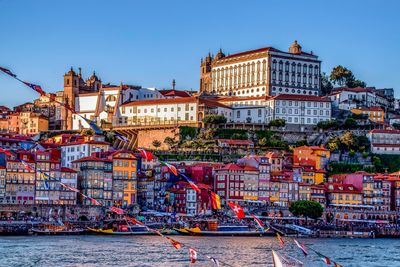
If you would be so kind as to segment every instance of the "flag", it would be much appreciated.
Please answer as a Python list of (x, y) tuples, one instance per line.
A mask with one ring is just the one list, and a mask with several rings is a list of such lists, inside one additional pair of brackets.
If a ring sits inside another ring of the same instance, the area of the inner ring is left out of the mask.
[(169, 237), (165, 237), (175, 248), (176, 249), (178, 250), (182, 248), (182, 244), (179, 242)]
[(316, 251), (315, 252), (321, 259), (323, 261), (328, 265), (332, 264), (331, 263), (330, 259), (327, 257)]
[(39, 85), (32, 84), (27, 82), (22, 82), (26, 85), (37, 92), (42, 96), (45, 96), (46, 94)]
[(163, 161), (160, 161), (160, 163), (168, 167), (171, 172), (176, 176), (180, 175), (179, 174), (179, 173), (175, 166)]
[(333, 261), (334, 267), (342, 267), (342, 265), (338, 264), (340, 263), (334, 262)]
[(110, 210), (115, 213), (120, 215), (124, 214), (124, 210), (123, 209), (112, 206), (111, 208), (110, 206)]
[(8, 69), (1, 67), (0, 66), (0, 71), (1, 71), (15, 78), (18, 76), (13, 73)]
[(234, 211), (238, 219), (241, 219), (245, 217), (245, 213), (242, 207), (237, 204), (235, 204), (231, 202), (229, 202), (229, 204), (230, 208)]
[(126, 217), (126, 219), (135, 224), (142, 225), (144, 225), (144, 223), (134, 218), (132, 218)]
[(221, 204), (219, 195), (211, 191), (210, 190), (211, 200), (212, 208), (215, 210), (221, 209)]
[(86, 197), (92, 204), (97, 205), (101, 205), (99, 206), (103, 205), (98, 201), (95, 199), (84, 195), (84, 197)]
[(152, 229), (146, 226), (147, 231), (154, 233), (162, 237), (164, 237), (164, 235), (159, 231), (155, 229)]
[(29, 171), (33, 171), (33, 168), (26, 162), (22, 160), (19, 161), (23, 164), (23, 165), (26, 170)]
[(198, 193), (201, 193), (201, 190), (200, 189), (190, 178), (183, 174), (180, 175), (183, 176), (187, 181), (193, 190), (194, 190)]
[(295, 238), (294, 240), (294, 244), (295, 242), (296, 246), (300, 248), (304, 255), (305, 256), (309, 255), (308, 254), (308, 253), (305, 247), (302, 243), (299, 243)]
[(253, 214), (250, 214), (253, 219), (254, 219), (257, 224), (261, 229), (263, 231), (265, 230), (265, 226), (263, 222)]
[(49, 174), (45, 173), (46, 172), (39, 171), (39, 173), (41, 173), (42, 178), (44, 181), (46, 191), (47, 190), (48, 190), (50, 186), (49, 187), (49, 183), (48, 181), (50, 177)]
[(116, 132), (113, 133), (115, 137), (116, 138), (123, 142), (128, 142), (129, 140), (127, 137)]
[(152, 161), (150, 160), (154, 159), (154, 157), (152, 153), (145, 150), (145, 149), (140, 148), (136, 149), (139, 151), (141, 156), (147, 160), (145, 161)]
[(213, 262), (215, 266), (219, 267), (219, 262), (216, 258), (208, 256), (206, 257), (208, 258)]
[(189, 248), (189, 255), (190, 261), (193, 265), (196, 261), (197, 259), (197, 251), (195, 249), (191, 248)]
[(72, 187), (61, 182), (60, 181), (60, 185), (69, 190), (77, 193), (80, 193), (79, 189)]
[(283, 239), (280, 235), (281, 234), (277, 233), (277, 236), (276, 236), (279, 242), (280, 242), (280, 246), (283, 247), (284, 247), (285, 243)]
[(88, 119), (83, 116), (81, 116), (89, 125), (91, 129), (96, 133), (94, 134), (101, 135), (103, 134), (103, 130), (101, 130), (98, 126), (95, 121)]
[(0, 148), (0, 153), (3, 153), (8, 156), (12, 156), (12, 155), (11, 151)]

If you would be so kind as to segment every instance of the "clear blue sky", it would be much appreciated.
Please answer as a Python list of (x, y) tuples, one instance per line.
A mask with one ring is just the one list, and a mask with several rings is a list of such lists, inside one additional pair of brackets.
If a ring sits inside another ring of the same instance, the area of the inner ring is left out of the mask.
[[(271, 0), (249, 1), (237, 0), (219, 1), (172, 1), (134, 1), (68, 0), (64, 1), (44, 0), (27, 1), (0, 0), (0, 66), (9, 68), (25, 80), (39, 84), (47, 91), (61, 90), (63, 85), (62, 75), (72, 66), (82, 66), (84, 76), (89, 76), (94, 69), (103, 82), (139, 84), (143, 86), (164, 88), (170, 86), (172, 78), (176, 79), (178, 88), (199, 89), (199, 58), (222, 47), (227, 54), (268, 46), (285, 50), (296, 38), (306, 51), (312, 50), (323, 62), (323, 71), (329, 71), (334, 66), (340, 64), (350, 68), (358, 78), (366, 81), (369, 86), (400, 88), (400, 15), (400, 1), (367, 1), (327, 1), (313, 0), (297, 1)], [(4, 74), (0, 74), (0, 105), (12, 106), (35, 99), (38, 95)]]

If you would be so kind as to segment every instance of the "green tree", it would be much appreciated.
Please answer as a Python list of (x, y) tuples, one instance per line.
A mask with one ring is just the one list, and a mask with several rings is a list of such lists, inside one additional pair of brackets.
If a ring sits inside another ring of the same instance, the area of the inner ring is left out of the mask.
[(330, 138), (327, 143), (327, 148), (331, 151), (336, 151), (340, 149), (340, 139), (337, 137), (333, 137), (335, 138)]
[(360, 87), (364, 88), (366, 87), (366, 83), (363, 81), (356, 79), (357, 80), (352, 79), (354, 80), (349, 80), (346, 84), (347, 87), (351, 88)]
[(349, 150), (353, 147), (355, 146), (356, 142), (355, 137), (353, 133), (349, 131), (347, 131), (340, 137), (340, 141), (342, 145), (343, 147), (344, 145), (344, 149)]
[(258, 143), (260, 147), (261, 146), (263, 147), (267, 146), (268, 143), (267, 138), (264, 137), (264, 138), (259, 139)]
[(355, 119), (351, 118), (347, 118), (344, 123), (343, 126), (347, 129), (353, 129), (357, 127), (358, 125), (357, 121)]
[(338, 65), (332, 69), (332, 71), (330, 75), (330, 80), (335, 84), (340, 85), (338, 86), (343, 86), (351, 80), (354, 80), (354, 76), (351, 70), (348, 69), (340, 65)]
[(323, 213), (324, 210), (321, 204), (317, 202), (305, 200), (300, 200), (294, 202), (290, 204), (289, 210), (293, 215), (297, 217), (302, 216), (306, 218), (306, 220), (309, 218), (313, 219), (317, 219), (321, 217)]
[(231, 136), (231, 139), (243, 140), (247, 139), (246, 135), (245, 134), (235, 133)]
[(160, 147), (161, 146), (161, 142), (158, 140), (154, 140), (153, 139), (152, 144), (156, 149)]
[(164, 139), (164, 143), (168, 145), (170, 149), (172, 148), (176, 145), (176, 141), (172, 138), (171, 137), (167, 137)]
[(328, 75), (324, 72), (323, 72), (321, 76), (321, 91), (322, 95), (326, 95), (330, 94), (333, 88), (333, 86), (330, 80)]
[(227, 120), (225, 116), (221, 115), (207, 115), (203, 118), (203, 122), (209, 124), (223, 124), (227, 122)]
[(286, 123), (284, 119), (276, 119), (269, 122), (269, 124), (270, 128), (271, 126), (278, 127), (283, 127), (287, 124)]

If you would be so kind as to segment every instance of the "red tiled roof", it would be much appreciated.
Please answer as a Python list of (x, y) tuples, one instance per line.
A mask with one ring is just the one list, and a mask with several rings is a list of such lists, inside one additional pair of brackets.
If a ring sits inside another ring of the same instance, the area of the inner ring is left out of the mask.
[(373, 147), (400, 147), (400, 144), (374, 144), (376, 143), (372, 144)]
[(264, 52), (273, 51), (280, 52), (282, 52), (272, 47), (263, 47), (265, 48), (260, 48), (243, 52), (235, 53), (237, 54), (232, 54), (222, 58), (221, 60), (228, 59), (236, 57), (243, 56), (249, 54)]
[[(356, 189), (354, 185), (350, 184), (346, 184), (330, 183), (325, 183), (324, 185), (327, 192), (330, 193), (349, 193), (362, 194), (362, 192), (360, 190)], [(333, 187), (333, 189), (328, 188), (332, 185)]]
[(60, 146), (69, 146), (73, 145), (88, 144), (105, 145), (110, 145), (110, 143), (103, 141), (98, 141), (92, 140), (88, 141), (80, 140), (81, 141), (69, 142), (71, 143), (60, 144)]
[(74, 170), (66, 167), (62, 167), (61, 170), (61, 172), (76, 173), (78, 172)]
[(89, 157), (84, 157), (80, 159), (73, 161), (72, 162), (72, 163), (76, 163), (90, 161), (96, 161), (107, 162), (111, 162), (111, 160), (107, 159), (103, 159), (91, 156), (87, 156)]
[(369, 132), (370, 133), (380, 133), (395, 134), (400, 134), (400, 130), (388, 129), (374, 129)]
[(382, 111), (384, 110), (380, 107), (374, 106), (376, 107), (364, 107), (352, 109), (352, 111), (354, 110), (369, 111)]
[(234, 102), (241, 101), (258, 100), (265, 100), (271, 98), (267, 96), (252, 96), (244, 97), (236, 96), (232, 96), (230, 97), (218, 97), (211, 100), (214, 100), (220, 102)]
[(281, 94), (274, 97), (273, 98), (273, 99), (278, 100), (288, 100), (307, 101), (311, 101), (328, 102), (332, 102), (326, 97), (322, 97), (310, 95), (303, 95)]
[(131, 106), (148, 105), (167, 104), (173, 104), (188, 103), (192, 103), (197, 102), (198, 98), (196, 97), (182, 97), (178, 98), (174, 98), (156, 99), (142, 100), (129, 102), (122, 105), (123, 106)]
[(244, 140), (228, 139), (217, 139), (218, 142), (225, 143), (229, 145), (252, 145), (255, 144), (251, 141), (249, 140)]
[(167, 90), (169, 89), (165, 90), (159, 90), (159, 91), (163, 96), (167, 96), (184, 97), (190, 97), (191, 95), (185, 91), (178, 90), (172, 89)]
[(327, 149), (321, 146), (302, 146), (294, 148), (294, 150), (298, 150), (302, 149), (300, 150), (306, 149), (317, 150), (328, 151)]

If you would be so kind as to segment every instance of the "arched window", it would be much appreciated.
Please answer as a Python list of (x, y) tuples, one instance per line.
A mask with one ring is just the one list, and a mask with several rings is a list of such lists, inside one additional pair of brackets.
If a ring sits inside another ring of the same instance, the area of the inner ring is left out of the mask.
[(283, 69), (283, 62), (281, 61), (279, 61), (279, 71), (282, 71)]
[(275, 60), (273, 60), (272, 69), (275, 70), (276, 70), (276, 65), (277, 61)]
[(106, 101), (116, 101), (116, 97), (113, 95), (109, 95), (108, 97), (107, 95)]

